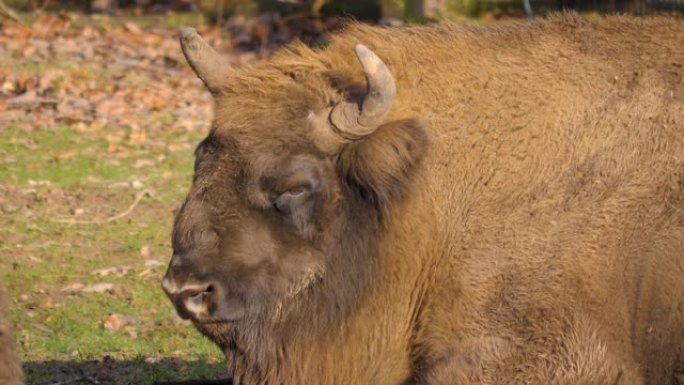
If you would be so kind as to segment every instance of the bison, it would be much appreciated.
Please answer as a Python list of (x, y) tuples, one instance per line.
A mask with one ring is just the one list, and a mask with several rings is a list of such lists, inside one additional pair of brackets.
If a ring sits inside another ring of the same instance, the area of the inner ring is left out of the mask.
[(684, 23), (664, 18), (609, 17), (589, 20), (568, 13), (540, 21), (491, 26), (445, 25), (387, 29), (351, 23), (322, 50), (291, 44), (270, 60), (236, 71), (190, 28), (181, 30), (181, 46), (190, 65), (214, 97), (215, 115), (209, 135), (196, 147), (193, 184), (175, 219), (172, 239), (173, 255), (161, 285), (178, 311), (224, 351), (235, 384), (423, 384), (671, 384), (684, 368)]
[(0, 285), (0, 384), (5, 385), (19, 385), (23, 384), (23, 374), (20, 361), (17, 354), (14, 340), (11, 333), (11, 327), (8, 312), (7, 294), (2, 285)]

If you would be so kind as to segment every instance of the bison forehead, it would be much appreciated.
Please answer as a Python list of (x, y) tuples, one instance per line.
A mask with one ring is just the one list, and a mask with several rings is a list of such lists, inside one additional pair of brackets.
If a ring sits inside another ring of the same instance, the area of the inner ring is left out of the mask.
[[(253, 134), (263, 130), (267, 133), (276, 128), (281, 128), (287, 126), (302, 126), (310, 110), (320, 110), (338, 101), (341, 95), (318, 76), (311, 75), (304, 79), (295, 80), (282, 72), (270, 73), (268, 78), (233, 85), (234, 91), (228, 94), (215, 98), (215, 125), (217, 129), (235, 133)], [(291, 125), (293, 121), (298, 123)]]
[(213, 174), (218, 172), (223, 181), (227, 182), (238, 178), (244, 163), (244, 158), (239, 144), (232, 136), (218, 133), (213, 129), (208, 136), (198, 145), (195, 151), (195, 177), (194, 184), (199, 185), (201, 181), (206, 179)]
[(311, 110), (304, 106), (299, 114), (279, 114), (273, 111), (261, 113), (251, 112), (229, 117), (218, 117), (215, 126), (210, 135), (218, 141), (229, 143), (218, 148), (216, 152), (221, 153), (221, 162), (229, 162), (246, 169), (253, 168), (260, 170), (282, 163), (283, 159), (294, 154), (313, 154), (321, 157), (323, 153), (315, 140), (318, 121), (312, 121), (309, 117)]

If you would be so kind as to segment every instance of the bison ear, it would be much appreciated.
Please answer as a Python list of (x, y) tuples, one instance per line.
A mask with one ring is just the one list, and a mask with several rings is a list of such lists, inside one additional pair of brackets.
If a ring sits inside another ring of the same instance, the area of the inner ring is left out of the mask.
[(411, 177), (423, 157), (428, 145), (428, 136), (422, 123), (416, 119), (407, 119), (384, 124), (371, 134), (345, 146), (339, 154), (338, 165), (341, 176), (345, 180), (366, 199), (372, 200), (383, 214), (387, 214), (392, 203), (402, 198), (409, 187)]

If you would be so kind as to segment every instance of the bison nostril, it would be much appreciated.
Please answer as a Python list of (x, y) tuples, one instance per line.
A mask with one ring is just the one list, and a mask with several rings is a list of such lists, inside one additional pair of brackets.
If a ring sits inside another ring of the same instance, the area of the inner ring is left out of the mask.
[(211, 284), (195, 282), (191, 283), (178, 284), (174, 279), (167, 274), (162, 281), (162, 287), (178, 311), (178, 313), (183, 319), (194, 318), (199, 318), (205, 316), (211, 307), (212, 297), (216, 288)]
[(204, 291), (199, 293), (198, 293), (189, 297), (188, 296), (188, 300), (193, 302), (195, 303), (199, 303), (203, 302), (205, 298), (209, 296), (212, 293), (208, 291)]
[(207, 294), (207, 292), (201, 292), (199, 293), (198, 293), (189, 297), (188, 296), (188, 301), (189, 301), (194, 304), (199, 305), (201, 302), (202, 304), (203, 299)]
[(194, 297), (200, 295), (206, 295), (212, 292), (213, 292), (213, 287), (212, 285), (209, 285), (205, 286), (195, 287), (188, 289), (184, 290), (181, 294), (181, 296), (190, 297)]
[(207, 303), (207, 299), (213, 292), (214, 288), (210, 285), (203, 289), (205, 290), (190, 291), (186, 291), (183, 297), (182, 305), (185, 311), (190, 314), (194, 318), (199, 318), (206, 316), (209, 308), (209, 304)]
[(207, 286), (203, 286), (195, 287), (182, 291), (179, 296), (182, 300), (191, 302), (197, 304), (201, 303), (205, 297), (209, 296), (214, 291), (212, 284)]
[(195, 301), (196, 300), (200, 300), (209, 295), (213, 292), (213, 288), (210, 286), (205, 290), (189, 294), (188, 299)]

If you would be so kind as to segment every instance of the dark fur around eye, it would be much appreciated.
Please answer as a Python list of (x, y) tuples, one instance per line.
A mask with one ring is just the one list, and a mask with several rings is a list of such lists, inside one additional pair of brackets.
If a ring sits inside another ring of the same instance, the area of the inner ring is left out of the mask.
[(274, 203), (274, 207), (280, 212), (288, 213), (292, 211), (293, 206), (298, 206), (306, 202), (306, 200), (310, 197), (311, 193), (310, 189), (303, 187), (297, 187), (284, 193), (277, 197)]
[(276, 211), (284, 216), (284, 218), (294, 226), (300, 234), (306, 237), (310, 236), (313, 229), (313, 219), (316, 206), (316, 194), (309, 189), (301, 188), (297, 188), (296, 191), (289, 191), (282, 194), (275, 199), (273, 206)]

